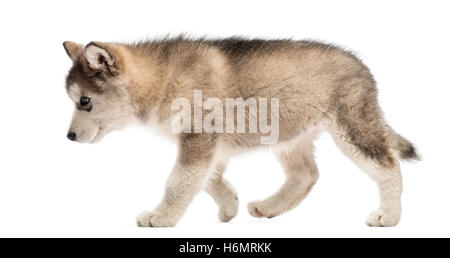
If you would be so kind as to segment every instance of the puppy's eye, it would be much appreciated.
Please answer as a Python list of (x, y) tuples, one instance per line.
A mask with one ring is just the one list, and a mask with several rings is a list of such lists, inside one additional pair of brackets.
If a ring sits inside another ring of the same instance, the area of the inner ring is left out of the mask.
[(82, 96), (80, 99), (80, 104), (81, 106), (85, 106), (85, 105), (89, 104), (90, 100), (90, 98), (88, 97)]

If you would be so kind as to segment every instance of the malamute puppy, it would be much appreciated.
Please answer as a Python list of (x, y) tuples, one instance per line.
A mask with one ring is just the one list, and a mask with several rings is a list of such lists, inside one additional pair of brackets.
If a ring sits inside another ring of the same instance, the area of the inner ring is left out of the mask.
[[(250, 40), (235, 38), (216, 40), (191, 40), (180, 37), (132, 44), (90, 42), (86, 46), (71, 42), (64, 42), (64, 48), (74, 63), (66, 79), (67, 92), (76, 107), (67, 137), (73, 141), (95, 143), (108, 133), (136, 121), (142, 124), (159, 128), (178, 143), (179, 150), (177, 162), (168, 181), (164, 198), (154, 211), (141, 213), (136, 220), (141, 227), (170, 227), (177, 223), (196, 194), (202, 189), (209, 193), (218, 204), (220, 220), (226, 222), (236, 216), (238, 209), (238, 198), (235, 190), (222, 176), (228, 160), (231, 156), (263, 146), (270, 146), (281, 163), (286, 175), (286, 182), (277, 193), (264, 200), (248, 203), (248, 211), (252, 216), (272, 218), (294, 208), (304, 199), (318, 179), (318, 171), (313, 155), (315, 138), (323, 131), (328, 131), (342, 151), (378, 184), (381, 206), (366, 219), (369, 226), (394, 226), (399, 222), (401, 211), (402, 178), (399, 163), (399, 159), (419, 159), (411, 143), (393, 131), (383, 118), (377, 99), (376, 84), (368, 68), (352, 54), (334, 46), (315, 42), (283, 40)], [(212, 119), (207, 111), (212, 109), (217, 111)], [(180, 122), (179, 130), (174, 130), (175, 120)], [(213, 128), (204, 128), (208, 120)], [(184, 117), (180, 118), (180, 109), (184, 109)], [(227, 108), (218, 111), (225, 103)], [(244, 105), (239, 111), (239, 103)]]

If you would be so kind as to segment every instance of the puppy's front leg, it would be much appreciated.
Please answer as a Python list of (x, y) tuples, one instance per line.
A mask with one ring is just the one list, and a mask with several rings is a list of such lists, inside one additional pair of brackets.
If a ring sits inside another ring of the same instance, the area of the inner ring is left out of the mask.
[(216, 149), (216, 136), (209, 134), (185, 134), (181, 136), (179, 154), (177, 162), (167, 183), (165, 195), (162, 201), (154, 211), (150, 212), (144, 212), (137, 217), (137, 225), (141, 227), (170, 227), (175, 225), (182, 216), (195, 195), (200, 191), (209, 174), (213, 167)]

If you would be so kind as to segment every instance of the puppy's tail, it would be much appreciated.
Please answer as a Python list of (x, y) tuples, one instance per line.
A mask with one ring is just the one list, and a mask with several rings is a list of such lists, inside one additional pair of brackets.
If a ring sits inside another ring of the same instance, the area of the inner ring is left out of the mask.
[(421, 159), (417, 152), (417, 151), (413, 144), (409, 141), (400, 135), (392, 131), (392, 129), (391, 129), (394, 141), (394, 147), (395, 151), (399, 154), (400, 159), (407, 160), (414, 160), (418, 161)]

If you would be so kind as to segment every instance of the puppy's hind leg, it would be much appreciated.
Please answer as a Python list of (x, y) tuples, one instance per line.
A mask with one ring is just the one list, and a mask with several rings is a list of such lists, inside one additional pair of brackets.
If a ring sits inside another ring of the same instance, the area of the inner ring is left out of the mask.
[(380, 199), (380, 205), (378, 210), (370, 214), (366, 222), (368, 226), (375, 226), (380, 227), (393, 226), (397, 225), (400, 219), (401, 207), (402, 177), (400, 171), (399, 162), (392, 153), (387, 145), (382, 144), (385, 138), (381, 137), (371, 144), (365, 142), (355, 143), (356, 138), (352, 137), (350, 138), (341, 134), (334, 132), (333, 136), (337, 144), (346, 155), (353, 161), (377, 183), (379, 189)]
[(239, 203), (236, 191), (227, 180), (223, 178), (223, 174), (225, 170), (226, 166), (226, 161), (219, 161), (216, 165), (214, 170), (210, 176), (204, 188), (204, 189), (215, 201), (219, 207), (219, 219), (223, 222), (228, 222), (236, 216), (238, 212)]
[(284, 170), (286, 176), (286, 180), (283, 186), (275, 194), (264, 200), (260, 201), (255, 201), (248, 204), (248, 209), (250, 214), (255, 217), (263, 217), (272, 218), (296, 207), (308, 194), (318, 179), (319, 175), (313, 154), (314, 149), (313, 140), (317, 137), (318, 131), (304, 136), (299, 140), (294, 140), (295, 142), (282, 147), (276, 147), (275, 152)]
[[(330, 131), (335, 141), (342, 151), (376, 182), (379, 188), (380, 200), (380, 206), (378, 210), (371, 214), (367, 220), (368, 226), (394, 226), (399, 222), (401, 213), (401, 203), (402, 181), (398, 157), (395, 155), (398, 144), (397, 137), (393, 137), (392, 130), (388, 127), (383, 119), (376, 97), (376, 92), (373, 80), (369, 80), (361, 78), (355, 78), (345, 83), (340, 87), (341, 93), (336, 98), (337, 109), (336, 110), (336, 119), (330, 126)], [(409, 156), (414, 157), (413, 153), (406, 152)]]

